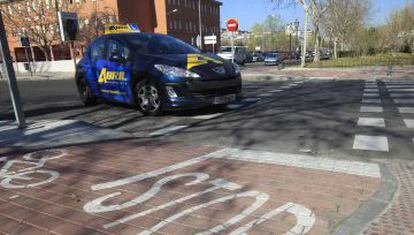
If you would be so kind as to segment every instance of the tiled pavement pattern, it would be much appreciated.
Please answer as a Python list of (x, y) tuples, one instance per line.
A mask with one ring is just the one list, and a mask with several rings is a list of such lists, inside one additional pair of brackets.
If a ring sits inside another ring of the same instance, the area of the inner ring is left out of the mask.
[(395, 200), (385, 213), (379, 217), (376, 221), (374, 221), (364, 233), (365, 234), (375, 235), (384, 234), (403, 234), (405, 235), (414, 234), (414, 195), (414, 163), (408, 164), (402, 164), (392, 167), (394, 174), (398, 177), (400, 184), (400, 191)]
[[(99, 233), (136, 234), (148, 229), (159, 234), (192, 234), (212, 229), (217, 232), (246, 231), (250, 234), (279, 234), (291, 231), (295, 234), (326, 234), (373, 195), (379, 184), (378, 172), (369, 177), (341, 172), (348, 172), (349, 164), (331, 160), (332, 171), (309, 169), (313, 162), (307, 157), (295, 155), (293, 163), (280, 162), (284, 159), (289, 160), (288, 155), (279, 158), (271, 153), (224, 150), (165, 142), (116, 141), (118, 142), (76, 146), (28, 155), (0, 156), (3, 168), (0, 185), (0, 233), (29, 234), (40, 234), (48, 232), (54, 234), (92, 234)], [(375, 165), (355, 162), (348, 162), (366, 171), (377, 171)], [(235, 223), (227, 223), (232, 217)], [(250, 228), (250, 222), (256, 224)], [(255, 159), (262, 160), (259, 164)], [(298, 166), (292, 166), (296, 161)]]

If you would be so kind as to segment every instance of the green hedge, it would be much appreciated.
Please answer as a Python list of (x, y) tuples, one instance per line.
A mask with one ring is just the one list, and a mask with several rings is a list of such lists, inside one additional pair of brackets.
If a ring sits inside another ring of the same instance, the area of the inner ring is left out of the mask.
[(388, 54), (379, 54), (371, 56), (351, 57), (342, 58), (334, 60), (334, 59), (322, 61), (318, 63), (311, 63), (306, 67), (313, 68), (333, 68), (337, 67), (341, 68), (364, 67), (371, 67), (375, 66), (378, 67), (391, 66), (389, 65), (396, 66), (403, 66), (414, 65), (414, 57), (412, 54), (404, 53), (390, 53)]

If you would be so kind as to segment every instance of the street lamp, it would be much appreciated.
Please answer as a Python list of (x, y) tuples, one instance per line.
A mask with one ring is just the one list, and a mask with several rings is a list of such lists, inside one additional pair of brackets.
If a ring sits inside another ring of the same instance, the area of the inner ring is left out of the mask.
[(298, 45), (299, 31), (300, 23), (298, 19), (296, 19), (294, 23), (295, 31), (296, 38), (295, 41), (295, 50), (296, 52), (298, 48), (297, 43)]

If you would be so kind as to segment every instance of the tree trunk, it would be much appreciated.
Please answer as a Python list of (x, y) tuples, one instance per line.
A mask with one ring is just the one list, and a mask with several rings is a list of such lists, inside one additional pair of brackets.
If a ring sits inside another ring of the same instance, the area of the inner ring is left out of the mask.
[(336, 40), (334, 42), (334, 59), (338, 59), (338, 57), (337, 44), (338, 44)]
[(320, 49), (321, 39), (320, 34), (319, 25), (315, 25), (315, 53), (314, 62), (320, 62)]
[(39, 47), (40, 49), (43, 53), (45, 57), (45, 60), (47, 61), (51, 60), (50, 59), (49, 55), (50, 56), (48, 49), (48, 46), (41, 46)]

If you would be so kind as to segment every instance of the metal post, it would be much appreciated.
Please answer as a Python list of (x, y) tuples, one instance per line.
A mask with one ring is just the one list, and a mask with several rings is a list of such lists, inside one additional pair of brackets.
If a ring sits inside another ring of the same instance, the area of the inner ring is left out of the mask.
[(32, 78), (33, 76), (33, 74), (31, 64), (30, 58), (28, 52), (28, 47), (26, 46), (24, 47), (25, 51), (25, 54), (28, 65), (29, 70), (31, 75)]
[(308, 21), (308, 14), (309, 6), (304, 6), (305, 8), (305, 14), (304, 37), (304, 44), (302, 50), (302, 56), (301, 67), (305, 67), (306, 65), (306, 59), (307, 43), (307, 39)]
[(4, 74), (8, 81), (8, 85), (12, 102), (16, 120), (18, 124), (18, 127), (22, 129), (26, 127), (26, 123), (22, 105), (21, 104), (19, 92), (16, 79), (8, 44), (2, 16), (0, 11), (0, 54), (3, 61), (3, 68)]
[(200, 45), (200, 49), (203, 49), (203, 41), (202, 43), (203, 39), (202, 30), (202, 25), (201, 10), (201, 0), (199, 0), (198, 12), (199, 18), (199, 27), (200, 43), (201, 41)]
[(235, 63), (235, 53), (234, 42), (233, 33), (235, 32), (230, 32), (231, 41), (232, 55), (232, 62)]
[(292, 56), (292, 35), (290, 32), (289, 37), (289, 60), (291, 60)]

